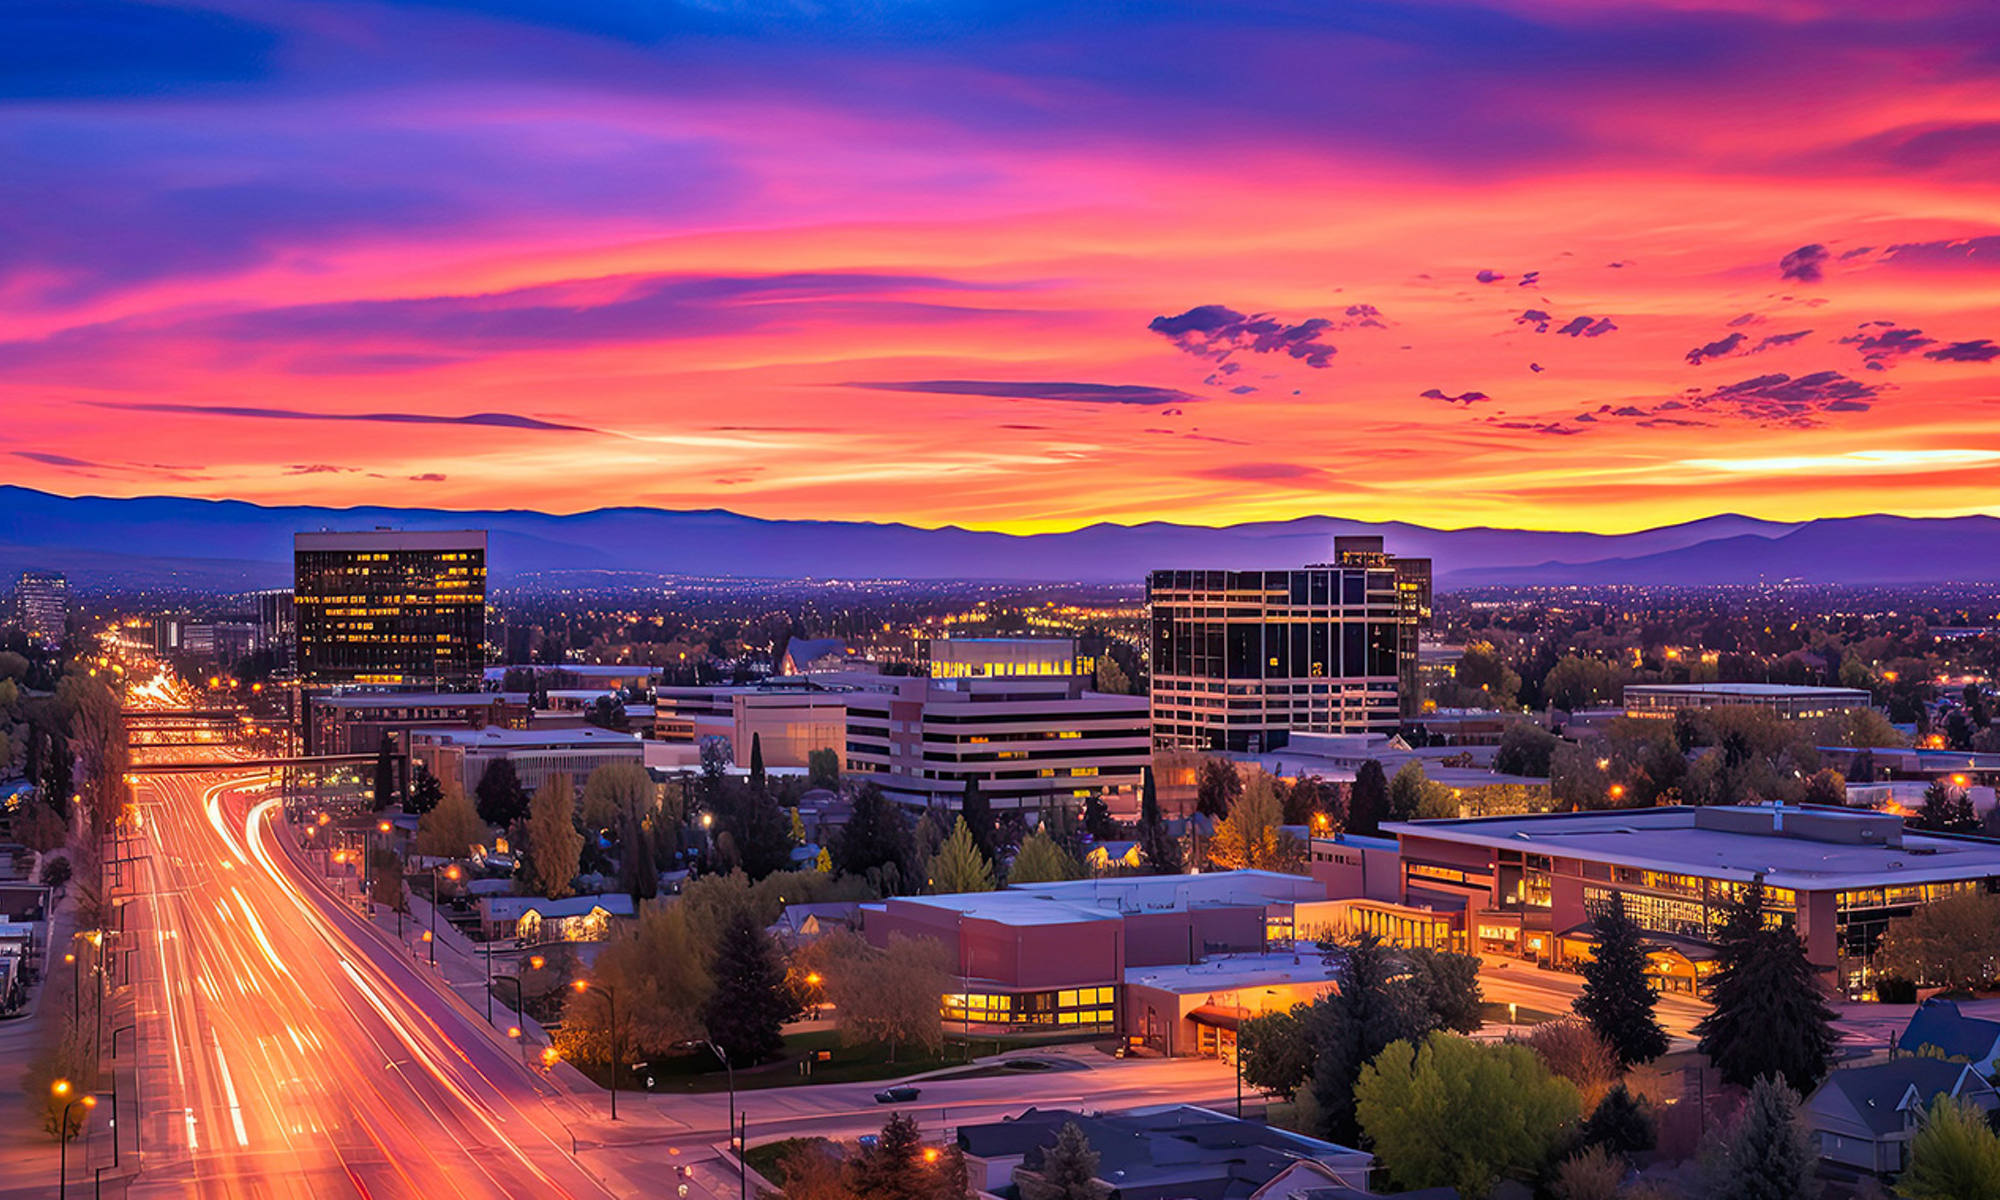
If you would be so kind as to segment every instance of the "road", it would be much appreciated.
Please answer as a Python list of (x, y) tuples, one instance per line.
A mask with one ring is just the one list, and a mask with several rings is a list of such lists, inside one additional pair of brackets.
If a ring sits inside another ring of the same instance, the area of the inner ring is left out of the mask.
[(136, 861), (124, 935), (133, 973), (141, 1075), (143, 1170), (129, 1191), (135, 1196), (412, 1198), (612, 1195), (570, 1156), (567, 1127), (578, 1115), (461, 1009), (442, 1000), (422, 971), (344, 907), (291, 857), (274, 799), (257, 790), (255, 778), (193, 775), (144, 778), (137, 786)]

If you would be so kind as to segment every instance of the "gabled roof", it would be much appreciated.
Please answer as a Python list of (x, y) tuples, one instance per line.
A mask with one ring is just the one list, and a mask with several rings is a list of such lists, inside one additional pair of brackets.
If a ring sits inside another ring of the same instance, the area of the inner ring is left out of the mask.
[(481, 897), (478, 904), (482, 917), (489, 919), (518, 919), (533, 910), (544, 919), (555, 919), (586, 915), (600, 906), (610, 916), (631, 916), (634, 911), (632, 897), (626, 892), (591, 895), (580, 895), (558, 900), (529, 896), (495, 896)]
[(1879, 1065), (1835, 1070), (1812, 1098), (1813, 1107), (1822, 1107), (1830, 1090), (1845, 1100), (1859, 1119), (1879, 1137), (1903, 1131), (1911, 1111), (1925, 1109), (1938, 1094), (1992, 1096), (1992, 1088), (1967, 1065), (1928, 1057), (1908, 1057)]
[(1955, 1002), (1933, 998), (1919, 1006), (1898, 1042), (1899, 1049), (1915, 1053), (1927, 1045), (1935, 1046), (1947, 1056), (1963, 1057), (1971, 1061), (1982, 1062), (1992, 1055), (2000, 1041), (2000, 1021), (1965, 1016)]

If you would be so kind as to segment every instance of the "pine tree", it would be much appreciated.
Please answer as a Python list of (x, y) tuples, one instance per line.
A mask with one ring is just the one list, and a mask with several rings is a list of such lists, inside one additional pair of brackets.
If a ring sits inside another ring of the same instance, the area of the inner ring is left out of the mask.
[(1764, 1076), (1775, 1076), (1800, 1094), (1808, 1093), (1825, 1077), (1837, 1039), (1832, 1023), (1836, 1016), (1796, 934), (1786, 926), (1766, 926), (1764, 888), (1760, 880), (1747, 890), (1741, 903), (1732, 907), (1717, 938), (1719, 968), (1711, 978), (1712, 1011), (1695, 1026), (1701, 1052), (1713, 1062), (1725, 1081), (1747, 1088)]
[(894, 888), (909, 889), (919, 877), (914, 869), (915, 851), (910, 821), (902, 809), (886, 798), (879, 786), (872, 783), (862, 786), (854, 796), (851, 816), (833, 840), (829, 848), (833, 862), (840, 873), (860, 877), (872, 877)]
[(402, 806), (405, 813), (419, 817), (435, 809), (443, 796), (443, 787), (438, 778), (419, 766), (415, 771), (409, 788), (403, 799)]
[(1610, 1088), (1581, 1127), (1580, 1138), (1585, 1144), (1601, 1146), (1616, 1154), (1629, 1155), (1651, 1150), (1657, 1142), (1657, 1126), (1645, 1107), (1631, 1095), (1622, 1081)]
[(393, 800), (395, 789), (391, 737), (385, 732), (380, 741), (373, 779), (373, 811), (383, 812)]
[(1235, 801), (1241, 795), (1243, 783), (1233, 763), (1223, 759), (1210, 757), (1204, 759), (1197, 781), (1197, 812), (1219, 820), (1226, 817)]
[(1573, 1009), (1606, 1041), (1624, 1067), (1652, 1061), (1666, 1051), (1669, 1040), (1653, 1012), (1658, 999), (1645, 977), (1646, 958), (1638, 927), (1625, 910), (1622, 895), (1616, 893), (1593, 914), (1596, 943), (1593, 958), (1582, 967), (1584, 982), (1581, 994), (1573, 1001)]
[(935, 894), (952, 894), (995, 890), (991, 863), (979, 849), (964, 818), (960, 817), (930, 864), (929, 877), (931, 891)]
[(1318, 1031), (1319, 1054), (1310, 1085), (1321, 1123), (1321, 1133), (1336, 1143), (1353, 1146), (1359, 1136), (1354, 1089), (1363, 1068), (1393, 1042), (1420, 1035), (1425, 1023), (1399, 975), (1402, 967), (1393, 950), (1370, 932), (1347, 942), (1322, 944), (1336, 968), (1340, 987), (1316, 1005), (1315, 1020), (1323, 1022)]
[(1116, 839), (1119, 832), (1118, 824), (1113, 818), (1101, 791), (1093, 790), (1085, 798), (1082, 807), (1083, 824), (1086, 832), (1096, 841), (1103, 842)]
[(761, 794), (768, 790), (768, 779), (761, 744), (761, 734), (753, 732), (749, 764), (748, 769), (750, 786), (753, 792)]
[(1351, 786), (1346, 832), (1365, 836), (1380, 835), (1380, 822), (1387, 813), (1388, 799), (1388, 784), (1379, 760), (1369, 759), (1361, 765)]
[(1079, 878), (1082, 874), (1080, 867), (1055, 841), (1045, 829), (1039, 828), (1022, 842), (1008, 871), (1007, 881), (1009, 885), (1061, 881)]
[(511, 760), (500, 757), (488, 766), (475, 788), (478, 815), (486, 824), (504, 829), (527, 814), (528, 798)]
[(724, 928), (714, 952), (712, 969), (713, 987), (704, 1015), (708, 1035), (736, 1065), (754, 1065), (775, 1056), (783, 1046), (781, 1026), (792, 1010), (784, 975), (768, 935), (748, 910), (738, 910)]
[(968, 775), (964, 781), (961, 799), (961, 816), (970, 830), (975, 843), (989, 859), (994, 858), (997, 851), (995, 822), (991, 804), (980, 788), (976, 777)]
[(1093, 1150), (1083, 1130), (1074, 1122), (1066, 1122), (1052, 1145), (1041, 1149), (1039, 1163), (1028, 1172), (1016, 1175), (1022, 1200), (1104, 1200), (1111, 1190), (1096, 1178), (1102, 1157)]
[(1809, 1134), (1798, 1116), (1798, 1095), (1776, 1079), (1767, 1077), (1756, 1080), (1745, 1106), (1732, 1128), (1721, 1138), (1704, 1167), (1704, 1196), (1709, 1200), (1810, 1200), (1818, 1195), (1817, 1162)]
[(917, 1121), (899, 1112), (890, 1118), (875, 1141), (848, 1160), (845, 1174), (847, 1187), (854, 1196), (876, 1200), (959, 1200), (969, 1192), (963, 1153), (955, 1146), (947, 1147), (928, 1162)]
[(1143, 774), (1141, 807), (1138, 833), (1141, 861), (1147, 871), (1154, 874), (1179, 874), (1182, 868), (1180, 845), (1168, 830), (1160, 810), (1153, 770), (1147, 765)]

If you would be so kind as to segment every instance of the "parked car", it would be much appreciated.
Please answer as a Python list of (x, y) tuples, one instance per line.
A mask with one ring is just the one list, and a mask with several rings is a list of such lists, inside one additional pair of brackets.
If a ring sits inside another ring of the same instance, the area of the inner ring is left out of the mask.
[(879, 1104), (910, 1103), (916, 1101), (920, 1095), (920, 1088), (909, 1085), (898, 1085), (876, 1092), (874, 1098)]

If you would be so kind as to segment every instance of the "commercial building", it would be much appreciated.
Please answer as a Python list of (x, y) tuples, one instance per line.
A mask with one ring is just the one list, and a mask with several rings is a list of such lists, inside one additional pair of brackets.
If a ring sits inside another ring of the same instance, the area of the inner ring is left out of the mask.
[(529, 728), (533, 713), (526, 693), (450, 693), (358, 692), (307, 697), (304, 747), (307, 754), (345, 755), (375, 753), (387, 735), (400, 753), (410, 747), (409, 734), (418, 729), (480, 730), (490, 727), (520, 730)]
[(957, 808), (968, 778), (974, 779), (995, 810), (1075, 809), (1090, 797), (1136, 792), (1151, 754), (1146, 698), (1089, 692), (1079, 677), (978, 677), (943, 679), (855, 675), (835, 677), (846, 686), (846, 770), (859, 781), (877, 782), (889, 797), (910, 806)]
[(480, 681), (484, 656), (487, 534), (483, 531), (364, 531), (295, 534), (296, 663), (306, 687), (391, 686), (437, 689), (472, 688)]
[[(1259, 1003), (1265, 988), (1297, 989), (1303, 999), (1324, 989), (1329, 978), (1316, 963), (1291, 963), (1294, 907), (1324, 899), (1324, 888), (1306, 877), (1256, 871), (1233, 871), (1194, 875), (1143, 876), (1030, 885), (983, 893), (892, 898), (862, 907), (865, 936), (879, 946), (893, 934), (938, 939), (949, 949), (956, 965), (954, 991), (940, 998), (948, 1025), (974, 1033), (1117, 1032), (1136, 1037), (1163, 1053), (1190, 1054), (1234, 1045), (1234, 1017), (1227, 1012), (1246, 996)], [(1297, 978), (1279, 979), (1271, 973), (1299, 968)], [(1202, 1024), (1229, 1034), (1202, 1037)], [(1274, 945), (1283, 951), (1283, 964), (1266, 954)]]
[(297, 639), (296, 608), (292, 589), (265, 589), (248, 593), (243, 598), (255, 631), (255, 647), (259, 650), (272, 652), (278, 656), (281, 668), (292, 667)]
[(471, 795), (490, 766), (503, 758), (511, 762), (522, 785), (531, 792), (556, 774), (565, 774), (579, 790), (596, 767), (617, 762), (644, 763), (644, 744), (636, 735), (592, 727), (547, 730), (488, 727), (481, 729), (413, 729), (409, 735), (411, 759), (439, 778), (455, 777), (467, 795)]
[(66, 577), (61, 572), (26, 570), (18, 578), (14, 595), (16, 620), (31, 645), (52, 649), (62, 644), (66, 632), (68, 596)]
[(1820, 718), (1851, 710), (1870, 708), (1873, 696), (1865, 689), (1749, 683), (1718, 683), (1710, 684), (1632, 684), (1622, 689), (1626, 715), (1634, 717), (1669, 718), (1684, 710), (1732, 706), (1761, 708), (1792, 719)]
[(2000, 843), (1907, 831), (1897, 816), (1840, 809), (1758, 806), (1754, 807), (1685, 807), (1474, 818), (1384, 825), (1399, 840), (1403, 907), (1447, 922), (1466, 948), (1558, 964), (1575, 963), (1590, 955), (1593, 908), (1616, 894), (1648, 937), (1653, 977), (1660, 987), (1692, 991), (1713, 968), (1713, 938), (1731, 904), (1756, 880), (1764, 884), (1769, 912), (1799, 933), (1811, 962), (1842, 990), (1857, 991), (1870, 983), (1872, 958), (1889, 923), (1923, 903), (1966, 890), (2000, 888)]
[(927, 639), (923, 644), (926, 673), (933, 678), (954, 678), (1000, 676), (1068, 676), (1088, 673), (1080, 664), (1076, 642), (1073, 638), (971, 637)]
[(1294, 731), (1333, 733), (1393, 732), (1400, 722), (1404, 696), (1416, 701), (1417, 638), (1430, 612), (1429, 560), (1398, 560), (1380, 550), (1380, 539), (1337, 539), (1338, 562), (1291, 570), (1247, 571), (1162, 570), (1148, 577), (1151, 621), (1151, 698), (1155, 742), (1160, 748), (1257, 752), (1282, 747)]

